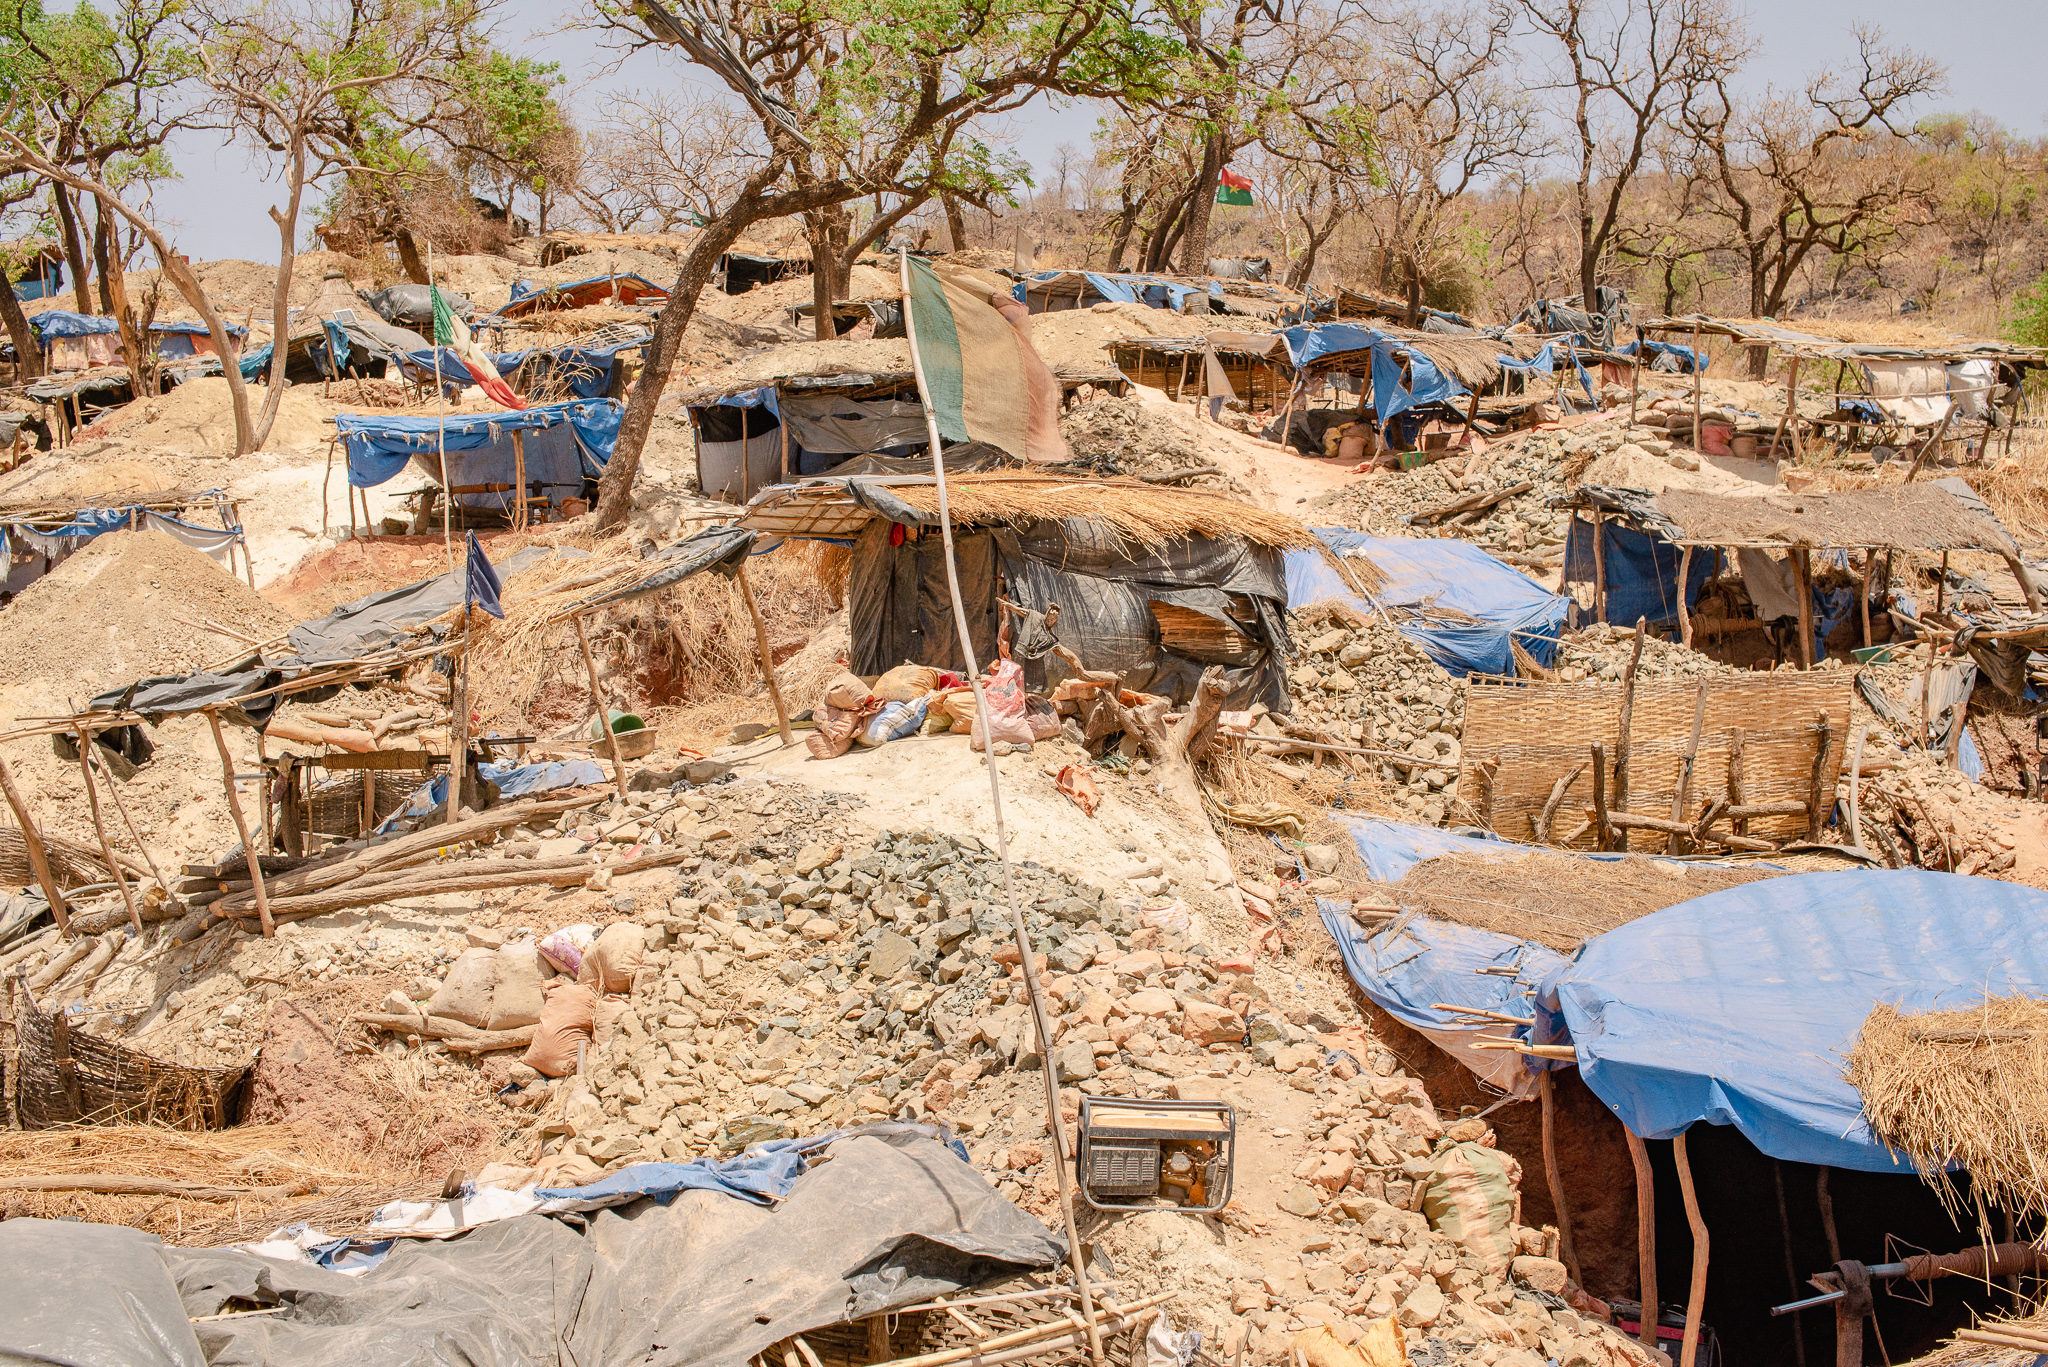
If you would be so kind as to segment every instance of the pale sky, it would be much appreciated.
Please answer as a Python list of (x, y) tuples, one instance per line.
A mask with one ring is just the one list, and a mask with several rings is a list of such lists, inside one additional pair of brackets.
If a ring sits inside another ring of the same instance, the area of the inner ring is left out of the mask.
[[(1888, 41), (1922, 51), (1948, 66), (1948, 91), (1916, 112), (1982, 110), (2025, 136), (2048, 135), (2048, 84), (2040, 74), (2041, 53), (2048, 48), (2048, 4), (2041, 0), (1980, 0), (1967, 6), (1931, 5), (1915, 0), (1860, 0), (1853, 8), (1836, 0), (1778, 0), (1766, 7), (1751, 6), (1750, 27), (1761, 49), (1746, 74), (1751, 85), (1795, 86), (1824, 65), (1846, 70), (1856, 51), (1848, 26), (1855, 18), (1881, 27)], [(277, 260), (278, 240), (266, 210), (283, 196), (241, 149), (216, 147), (210, 136), (190, 139), (172, 149), (184, 179), (158, 188), (157, 208), (177, 249), (196, 259), (235, 257), (268, 262)], [(599, 105), (605, 90), (624, 86), (652, 89), (693, 79), (680, 61), (656, 51), (636, 52), (606, 74), (619, 55), (603, 48), (596, 34), (557, 31), (565, 11), (542, 0), (508, 0), (500, 33), (505, 45), (559, 62), (574, 82), (590, 81), (575, 101), (584, 115)], [(1053, 150), (1064, 142), (1086, 148), (1096, 117), (1088, 105), (1057, 108), (1041, 102), (1012, 117), (1005, 136), (1045, 181)]]

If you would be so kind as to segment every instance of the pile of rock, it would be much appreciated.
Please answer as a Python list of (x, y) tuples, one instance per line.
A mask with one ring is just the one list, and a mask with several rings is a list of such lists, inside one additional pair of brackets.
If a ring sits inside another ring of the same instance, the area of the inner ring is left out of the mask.
[(1891, 816), (1879, 838), (1896, 840), (1905, 863), (1918, 867), (2021, 881), (2015, 871), (2019, 825), (2031, 815), (2038, 825), (2038, 810), (1982, 787), (1925, 752), (1913, 749), (1900, 756), (1894, 769), (1865, 780), (1860, 798), (1866, 817), (1881, 818), (1888, 808)]
[[(1431, 824), (1442, 822), (1456, 797), (1466, 683), (1442, 668), (1418, 645), (1377, 614), (1357, 627), (1290, 619), (1291, 635), (1302, 652), (1288, 670), (1289, 691), (1295, 705), (1293, 719), (1331, 736), (1336, 742), (1404, 754), (1402, 760), (1372, 759), (1398, 804)], [(1281, 723), (1272, 720), (1254, 728), (1268, 734), (1281, 734)]]
[[(1633, 629), (1594, 622), (1580, 631), (1563, 634), (1555, 661), (1556, 678), (1561, 682), (1598, 681), (1621, 681), (1634, 649)], [(1646, 632), (1642, 653), (1637, 664), (1636, 677), (1642, 680), (1723, 677), (1746, 672), (1722, 663), (1653, 632)], [(1830, 660), (1823, 667), (1839, 667), (1839, 662)]]

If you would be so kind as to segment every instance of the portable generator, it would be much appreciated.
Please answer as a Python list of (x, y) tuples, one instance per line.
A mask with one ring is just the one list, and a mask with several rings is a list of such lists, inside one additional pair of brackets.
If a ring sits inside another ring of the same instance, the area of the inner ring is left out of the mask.
[(1234, 1108), (1220, 1101), (1107, 1098), (1082, 1096), (1076, 1152), (1078, 1182), (1084, 1201), (1097, 1210), (1177, 1209), (1187, 1213), (1212, 1213), (1223, 1209), (1231, 1195), (1235, 1126)]

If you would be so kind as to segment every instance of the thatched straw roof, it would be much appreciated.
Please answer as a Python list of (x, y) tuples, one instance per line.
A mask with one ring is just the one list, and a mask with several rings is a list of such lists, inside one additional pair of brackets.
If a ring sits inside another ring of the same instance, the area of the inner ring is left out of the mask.
[(1783, 352), (1846, 359), (1959, 359), (1981, 357), (2048, 365), (2048, 349), (2024, 347), (1994, 339), (1970, 338), (1936, 326), (1892, 321), (1806, 320), (1794, 325), (1767, 318), (1729, 318), (1696, 315), (1645, 320), (1641, 326), (1647, 331), (1682, 334), (1695, 330), (1706, 335), (1724, 336), (1744, 345), (1769, 346)]
[(1576, 496), (1559, 500), (1556, 506), (1601, 508), (1616, 512), (1676, 544), (1731, 547), (1834, 549), (1890, 548), (1934, 552), (1975, 548), (2010, 558), (2018, 553), (2017, 546), (2001, 526), (1949, 491), (1926, 483), (1831, 492), (1734, 497), (1673, 489), (1647, 498), (1638, 491), (1583, 485)]
[(1568, 954), (1589, 938), (1673, 905), (1781, 873), (1778, 869), (1685, 863), (1634, 856), (1598, 861), (1555, 852), (1532, 851), (1500, 856), (1483, 853), (1444, 854), (1421, 862), (1389, 889), (1403, 910), (1535, 942)]
[[(1166, 488), (1133, 480), (1088, 480), (1025, 472), (993, 471), (948, 477), (949, 510), (955, 524), (1022, 524), (1039, 520), (1084, 519), (1103, 525), (1134, 544), (1155, 549), (1189, 537), (1230, 539), (1276, 549), (1314, 548), (1320, 544), (1307, 527), (1293, 518), (1208, 491)], [(887, 499), (903, 506), (923, 521), (937, 519), (937, 486), (929, 476), (827, 477), (766, 489), (753, 498), (740, 522), (765, 536), (851, 537), (876, 514), (864, 500)]]
[(2015, 996), (1990, 999), (1966, 1009), (1908, 1015), (1882, 1003), (1867, 1017), (1847, 1062), (1846, 1077), (1861, 1092), (1865, 1114), (1880, 1141), (1909, 1157), (1959, 1219), (1965, 1198), (1948, 1169), (1959, 1168), (1971, 1178), (1968, 1199), (2004, 1208), (2024, 1217), (2048, 1216), (2048, 999)]

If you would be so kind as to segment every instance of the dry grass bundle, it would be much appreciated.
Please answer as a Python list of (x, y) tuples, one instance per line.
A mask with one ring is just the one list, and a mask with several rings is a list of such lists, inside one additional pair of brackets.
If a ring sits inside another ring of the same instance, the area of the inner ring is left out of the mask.
[[(949, 510), (956, 524), (1075, 518), (1102, 524), (1123, 539), (1152, 549), (1194, 536), (1233, 539), (1274, 548), (1310, 548), (1319, 544), (1306, 526), (1291, 517), (1206, 491), (1164, 488), (1135, 481), (1090, 481), (1031, 474), (993, 472), (948, 478)], [(894, 487), (890, 492), (920, 512), (935, 516), (938, 508), (936, 484), (919, 484)]]
[(397, 1199), (416, 1198), (438, 1188), (440, 1181), (391, 1171), (343, 1145), (316, 1124), (248, 1125), (216, 1132), (190, 1133), (139, 1124), (0, 1133), (0, 1171), (13, 1178), (113, 1174), (236, 1188), (310, 1184), (317, 1189), (304, 1196), (215, 1200), (159, 1195), (106, 1195), (88, 1192), (7, 1192), (3, 1198), (12, 1214), (128, 1225), (154, 1233), (168, 1242), (210, 1247), (262, 1237), (280, 1226), (305, 1219), (340, 1233), (361, 1225), (378, 1206)]
[(1518, 857), (1477, 854), (1444, 854), (1417, 864), (1393, 890), (1403, 908), (1464, 925), (1530, 940), (1569, 953), (1586, 939), (1681, 902), (1771, 876), (1776, 871), (1685, 863), (1635, 856), (1612, 860), (1596, 860), (1534, 849)]
[(1213, 809), (1222, 839), (1241, 862), (1270, 863), (1272, 849), (1264, 828), (1230, 822), (1227, 807), (1244, 807), (1254, 812), (1288, 810), (1301, 820), (1299, 839), (1308, 843), (1332, 844), (1345, 851), (1353, 847), (1349, 836), (1331, 814), (1334, 807), (1358, 815), (1398, 815), (1388, 792), (1375, 771), (1361, 778), (1340, 767), (1285, 763), (1258, 753), (1258, 748), (1226, 742), (1212, 747), (1200, 764), (1200, 775), (1208, 792), (1220, 802)]
[(1963, 1201), (1952, 1168), (1969, 1174), (1971, 1201), (1981, 1209), (1993, 1204), (2025, 1216), (2048, 1216), (2048, 1000), (2026, 996), (1988, 997), (1979, 1005), (1959, 1010), (1907, 1014), (1881, 1003), (1867, 1017), (1847, 1061), (1846, 1076), (1862, 1095), (1864, 1112), (1877, 1136), (1889, 1147), (1908, 1156), (1954, 1216), (1960, 1216)]
[(2033, 541), (2048, 536), (2048, 435), (2037, 428), (2014, 431), (2009, 460), (2004, 457), (2003, 435), (1995, 439), (1994, 454), (1999, 456), (1987, 473), (1964, 472), (1965, 476), (2009, 529)]

